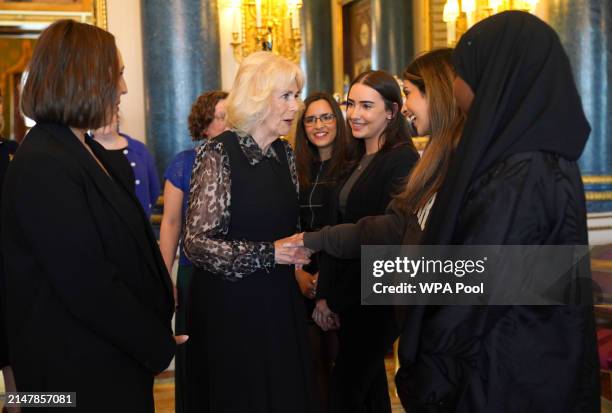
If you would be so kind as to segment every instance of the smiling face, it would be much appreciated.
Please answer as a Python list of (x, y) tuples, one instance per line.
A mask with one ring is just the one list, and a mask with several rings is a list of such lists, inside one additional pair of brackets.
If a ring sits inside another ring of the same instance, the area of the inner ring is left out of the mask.
[(331, 147), (336, 137), (337, 129), (337, 122), (333, 110), (330, 105), (326, 100), (321, 99), (311, 103), (306, 110), (304, 116), (304, 126), (307, 138), (319, 150)]
[(382, 133), (393, 115), (391, 111), (386, 109), (384, 101), (381, 95), (374, 89), (361, 83), (357, 83), (352, 86), (349, 92), (347, 103), (347, 117), (349, 125), (351, 128), (353, 137), (366, 140), (373, 139), (378, 141)]
[(275, 89), (272, 93), (270, 101), (270, 109), (265, 119), (263, 120), (262, 125), (269, 136), (286, 136), (290, 132), (292, 124), (295, 119), (299, 105), (298, 101), (299, 97), (299, 90), (296, 83), (294, 82), (286, 89)]
[(416, 85), (408, 80), (403, 80), (403, 90), (406, 97), (402, 111), (413, 126), (419, 136), (423, 136), (430, 135), (431, 132), (429, 114), (429, 105), (426, 97), (419, 89)]

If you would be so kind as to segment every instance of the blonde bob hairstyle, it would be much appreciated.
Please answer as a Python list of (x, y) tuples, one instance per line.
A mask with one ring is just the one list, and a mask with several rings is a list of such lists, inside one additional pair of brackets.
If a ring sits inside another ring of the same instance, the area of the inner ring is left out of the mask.
[(251, 133), (257, 124), (261, 123), (269, 115), (272, 95), (275, 90), (285, 90), (292, 86), (294, 81), (300, 91), (304, 83), (304, 75), (298, 65), (282, 57), (266, 51), (253, 53), (244, 59), (239, 68), (230, 93), (226, 101), (227, 123), (239, 133)]

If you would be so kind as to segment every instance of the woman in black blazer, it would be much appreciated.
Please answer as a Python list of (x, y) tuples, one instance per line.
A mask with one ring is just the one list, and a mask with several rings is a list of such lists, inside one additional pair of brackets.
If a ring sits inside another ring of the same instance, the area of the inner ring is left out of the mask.
[[(419, 158), (411, 139), (407, 123), (400, 111), (403, 104), (399, 85), (390, 74), (382, 71), (366, 71), (356, 78), (349, 90), (347, 108), (347, 121), (351, 136), (351, 149), (353, 162), (346, 177), (338, 186), (331, 199), (331, 225), (342, 223), (354, 223), (366, 216), (383, 214), (393, 194), (399, 190), (406, 177)], [(384, 361), (385, 355), (391, 347), (399, 332), (392, 307), (365, 307), (360, 305), (360, 260), (343, 260), (324, 256), (321, 260), (317, 296), (317, 304), (312, 317), (323, 329), (338, 328), (339, 348), (335, 366), (332, 373), (331, 396), (331, 413), (373, 412), (378, 413), (391, 412)]]
[(17, 387), (21, 392), (75, 392), (78, 411), (95, 412), (120, 411), (153, 412), (153, 377), (168, 366), (176, 349), (170, 323), (174, 307), (171, 283), (147, 220), (133, 192), (105, 150), (86, 135), (86, 131), (107, 124), (127, 89), (122, 76), (123, 64), (112, 35), (94, 26), (64, 20), (55, 23), (43, 32), (35, 48), (22, 98), (22, 110), (38, 124), (28, 133), (16, 154), (6, 176), (2, 204), (2, 246), (4, 254), (7, 307), (7, 330), (11, 364), (14, 370)]

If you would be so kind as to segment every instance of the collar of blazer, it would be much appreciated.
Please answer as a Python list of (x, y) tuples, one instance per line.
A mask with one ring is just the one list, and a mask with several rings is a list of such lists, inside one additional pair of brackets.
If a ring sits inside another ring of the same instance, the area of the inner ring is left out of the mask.
[[(170, 298), (173, 296), (172, 283), (164, 265), (158, 248), (152, 246), (157, 244), (151, 228), (133, 190), (126, 187), (126, 183), (119, 179), (120, 175), (107, 155), (106, 150), (99, 144), (89, 137), (86, 137), (86, 143), (111, 175), (111, 178), (104, 172), (67, 126), (55, 124), (39, 125), (44, 128), (79, 164), (87, 173), (129, 230), (142, 252), (144, 257), (153, 257), (154, 263), (149, 259), (145, 260), (153, 272), (161, 277)], [(137, 207), (140, 217), (144, 221), (145, 235), (138, 228), (133, 221), (125, 218), (126, 204), (126, 197), (118, 196), (117, 184), (121, 186), (124, 191), (128, 194), (129, 198)]]
[[(352, 174), (358, 167), (358, 166), (361, 161), (347, 174), (336, 183), (330, 198), (330, 225), (335, 225), (339, 223), (338, 214), (340, 209), (339, 200), (340, 193)], [(348, 206), (352, 201), (354, 190), (363, 184), (364, 180), (371, 174), (375, 167), (375, 165), (379, 163), (379, 159), (384, 157), (386, 152), (378, 151), (366, 167), (362, 170), (360, 175), (353, 184), (347, 198), (346, 205)], [(380, 162), (384, 164), (384, 161)]]

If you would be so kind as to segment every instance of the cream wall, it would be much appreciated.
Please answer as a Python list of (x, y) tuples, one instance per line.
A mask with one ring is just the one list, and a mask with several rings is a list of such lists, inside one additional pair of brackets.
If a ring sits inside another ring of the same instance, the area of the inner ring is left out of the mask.
[(124, 76), (128, 87), (128, 93), (122, 97), (120, 109), (122, 119), (121, 130), (136, 139), (146, 142), (144, 84), (143, 55), (141, 25), (140, 0), (107, 0), (108, 30), (115, 35), (117, 44), (122, 54), (125, 66)]
[(239, 64), (235, 59), (233, 53), (233, 48), (230, 44), (232, 40), (232, 29), (234, 22), (234, 14), (238, 12), (235, 2), (229, 0), (219, 1), (219, 31), (220, 51), (221, 63), (220, 61), (221, 79), (221, 86), (223, 90), (229, 92), (233, 83)]

